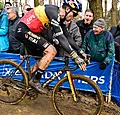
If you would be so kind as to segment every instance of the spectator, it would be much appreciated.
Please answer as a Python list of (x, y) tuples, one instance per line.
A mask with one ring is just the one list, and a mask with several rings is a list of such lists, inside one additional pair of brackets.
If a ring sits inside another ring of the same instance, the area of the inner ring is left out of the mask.
[[(73, 39), (72, 42), (75, 41), (76, 45), (76, 46), (80, 47), (82, 42), (81, 35), (79, 31), (79, 29), (76, 23), (73, 21), (74, 17), (76, 17), (78, 14), (74, 12), (75, 13), (72, 12), (70, 13), (66, 16), (66, 19), (64, 23), (67, 25), (62, 25), (62, 28), (65, 28), (63, 29), (64, 31), (66, 27), (67, 32), (68, 30), (67, 34), (64, 32), (66, 36), (67, 37), (70, 44), (71, 44), (71, 39)], [(58, 48), (56, 45), (57, 51), (57, 56), (63, 56), (68, 55), (64, 50), (62, 47), (58, 46)], [(60, 16), (62, 20), (62, 17), (64, 17), (64, 11), (65, 10), (61, 9), (62, 10)], [(78, 49), (75, 48), (77, 51), (79, 48)]]
[(66, 16), (66, 25), (67, 29), (71, 36), (79, 47), (81, 47), (82, 41), (81, 35), (79, 29), (79, 27), (77, 25), (72, 19), (74, 19), (75, 15), (74, 17), (74, 14), (68, 14), (70, 15)]
[(120, 21), (119, 21), (117, 26), (112, 26), (110, 30), (110, 31), (112, 34), (114, 38), (114, 39), (118, 36), (120, 36)]
[(22, 16), (23, 16), (29, 11), (32, 9), (30, 5), (29, 4), (25, 4), (27, 5), (24, 5), (23, 10)]
[(6, 52), (7, 51), (9, 47), (8, 34), (8, 18), (7, 13), (4, 9), (4, 5), (3, 2), (0, 2), (0, 52)]
[(94, 12), (90, 9), (88, 9), (85, 11), (84, 18), (83, 20), (80, 20), (76, 22), (80, 30), (80, 31), (82, 38), (82, 42), (84, 38), (84, 37), (89, 30), (93, 28), (93, 24)]
[(118, 36), (114, 39), (115, 43), (115, 58), (117, 63), (120, 64), (120, 36)]
[(18, 12), (16, 7), (9, 7), (8, 12), (7, 10), (9, 21), (9, 38), (8, 36), (9, 40), (9, 48), (8, 52), (11, 53), (20, 53), (20, 48), (21, 44), (15, 37), (15, 28), (16, 28), (18, 21), (19, 23), (20, 17), (18, 16)]
[(4, 9), (7, 11), (8, 10), (10, 6), (11, 6), (13, 5), (9, 2), (5, 2)]
[(111, 61), (114, 55), (114, 40), (112, 35), (109, 31), (105, 30), (105, 23), (104, 19), (101, 18), (97, 20), (93, 25), (93, 31), (92, 29), (89, 31), (88, 32), (85, 36), (83, 43), (82, 48), (84, 52), (91, 55), (91, 60), (100, 62), (100, 69), (105, 69), (106, 67)]
[(115, 47), (115, 57), (116, 61), (120, 63), (120, 45), (119, 47), (120, 43), (120, 21), (119, 21), (117, 26), (112, 26), (110, 30), (110, 31), (112, 34), (114, 38), (115, 44), (114, 43)]
[[(16, 38), (24, 44), (27, 49), (32, 49), (34, 50), (33, 54), (37, 49), (42, 51), (44, 54), (44, 56), (40, 59), (38, 59), (34, 66), (33, 64), (32, 70), (32, 74), (35, 75), (34, 79), (33, 79), (28, 83), (38, 91), (45, 93), (47, 92), (41, 86), (39, 83), (41, 76), (55, 56), (56, 54), (56, 50), (53, 45), (42, 36), (38, 36), (38, 34), (42, 33), (43, 31), (44, 30), (49, 28), (49, 26), (52, 26), (57, 39), (58, 39), (62, 47), (69, 53), (71, 57), (76, 63), (80, 68), (82, 70), (86, 70), (86, 64), (83, 59), (78, 56), (76, 52), (72, 49), (65, 36), (59, 23), (60, 21), (59, 13), (59, 9), (57, 6), (53, 5), (47, 5), (41, 6), (39, 5), (31, 10), (22, 17), (16, 29)], [(71, 12), (78, 11), (79, 11), (79, 6), (82, 4), (79, 2), (70, 1), (66, 1), (67, 5), (68, 6), (64, 9), (66, 15)], [(72, 2), (72, 4), (70, 3)]]

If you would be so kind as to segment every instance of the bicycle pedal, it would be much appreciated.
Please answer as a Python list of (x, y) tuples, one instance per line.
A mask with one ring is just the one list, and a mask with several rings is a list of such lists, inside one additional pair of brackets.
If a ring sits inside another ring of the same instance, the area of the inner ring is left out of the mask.
[(41, 94), (44, 93), (42, 94), (47, 94), (48, 92), (48, 90), (42, 87), (43, 86), (39, 83), (34, 83), (31, 79), (29, 82), (29, 85), (33, 88), (38, 92)]

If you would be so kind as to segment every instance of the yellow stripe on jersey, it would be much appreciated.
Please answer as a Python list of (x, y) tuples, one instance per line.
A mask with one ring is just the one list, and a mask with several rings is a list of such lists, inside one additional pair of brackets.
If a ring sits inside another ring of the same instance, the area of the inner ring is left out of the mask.
[(45, 7), (44, 6), (40, 6), (40, 5), (36, 7), (35, 6), (34, 10), (37, 17), (41, 22), (45, 29), (46, 29), (50, 26), (50, 22), (45, 12)]

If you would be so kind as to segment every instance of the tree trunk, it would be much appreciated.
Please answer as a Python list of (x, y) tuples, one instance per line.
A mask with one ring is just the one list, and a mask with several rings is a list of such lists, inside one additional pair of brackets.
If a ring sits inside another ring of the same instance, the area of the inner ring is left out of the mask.
[(107, 16), (107, 0), (105, 0), (105, 20)]
[(103, 16), (103, 11), (102, 4), (102, 0), (88, 0), (89, 1), (89, 5), (90, 9), (92, 9), (94, 12), (94, 21), (98, 19), (98, 18), (102, 18)]
[(111, 26), (113, 26), (117, 25), (118, 20), (117, 15), (117, 0), (112, 0), (112, 4), (111, 15)]
[(49, 4), (52, 4), (52, 0), (49, 0)]
[(34, 5), (35, 7), (39, 5), (39, 1), (38, 0), (34, 0)]

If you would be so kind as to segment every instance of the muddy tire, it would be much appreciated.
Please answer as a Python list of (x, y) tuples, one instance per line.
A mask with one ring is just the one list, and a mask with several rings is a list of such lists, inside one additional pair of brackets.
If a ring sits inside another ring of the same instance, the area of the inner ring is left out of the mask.
[(20, 102), (26, 95), (26, 91), (28, 87), (28, 79), (26, 74), (24, 70), (21, 66), (17, 66), (19, 65), (15, 62), (11, 60), (0, 60), (0, 101), (4, 102), (5, 103), (16, 104)]
[[(85, 112), (86, 114), (87, 115), (100, 115), (100, 113), (101, 113), (104, 101), (103, 102), (103, 97), (102, 93), (100, 89), (96, 83), (90, 79), (84, 76), (78, 75), (72, 75), (72, 79), (75, 87), (75, 91), (77, 96), (77, 101), (75, 102), (72, 95), (68, 81), (67, 77), (62, 78), (55, 86), (53, 90), (52, 98), (52, 102), (54, 107), (56, 111), (59, 115), (84, 115)], [(78, 83), (83, 82), (89, 84), (89, 88), (90, 87), (92, 88), (92, 92), (90, 91), (83, 91), (77, 88), (79, 85), (76, 86), (76, 84), (80, 84)], [(67, 87), (64, 87), (65, 86)]]

